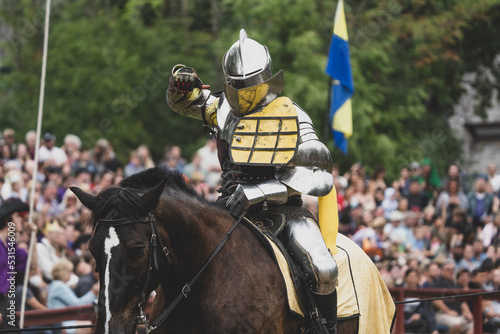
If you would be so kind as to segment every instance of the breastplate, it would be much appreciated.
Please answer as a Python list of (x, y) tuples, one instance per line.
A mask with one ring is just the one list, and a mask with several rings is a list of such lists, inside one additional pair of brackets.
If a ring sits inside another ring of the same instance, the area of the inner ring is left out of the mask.
[(298, 145), (299, 132), (297, 112), (291, 100), (286, 97), (281, 97), (274, 100), (260, 111), (240, 118), (234, 124), (230, 140), (229, 155), (232, 162), (237, 165), (270, 166), (284, 166), (290, 163), (294, 158), (296, 154)]

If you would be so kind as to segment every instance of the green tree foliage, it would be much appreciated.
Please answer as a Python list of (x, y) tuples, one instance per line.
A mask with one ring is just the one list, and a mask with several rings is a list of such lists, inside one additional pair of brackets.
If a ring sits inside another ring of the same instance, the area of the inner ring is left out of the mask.
[[(448, 163), (459, 158), (459, 141), (448, 128), (446, 121), (463, 91), (461, 83), (465, 73), (477, 73), (470, 84), (478, 91), (476, 110), (480, 115), (490, 104), (498, 85), (500, 70), (495, 57), (499, 54), (500, 0), (441, 0), (431, 1), (417, 0), (345, 1), (355, 88), (353, 100), (354, 135), (349, 139), (349, 154), (345, 156), (334, 148), (327, 124), (328, 78), (324, 71), (333, 25), (336, 2), (321, 0), (175, 0), (53, 0), (50, 35), (43, 131), (53, 131), (59, 138), (68, 133), (78, 134), (89, 149), (100, 136), (109, 139), (124, 163), (130, 150), (143, 143), (150, 146), (157, 161), (161, 158), (165, 146), (176, 144), (182, 147), (186, 156), (202, 145), (207, 135), (200, 123), (173, 113), (164, 101), (171, 67), (179, 62), (194, 67), (202, 80), (216, 90), (223, 89), (221, 62), (223, 54), (237, 38), (240, 28), (245, 28), (251, 37), (267, 45), (272, 55), (274, 70), (284, 69), (286, 84), (284, 93), (310, 113), (320, 137), (325, 138), (337, 162), (344, 168), (356, 161), (363, 161), (370, 168), (380, 165), (387, 167), (390, 179), (396, 177), (400, 167), (429, 156), (443, 173)], [(0, 57), (0, 128), (13, 127), (21, 134), (36, 127), (43, 35), (44, 0), (7, 0), (0, 3), (2, 43)]]

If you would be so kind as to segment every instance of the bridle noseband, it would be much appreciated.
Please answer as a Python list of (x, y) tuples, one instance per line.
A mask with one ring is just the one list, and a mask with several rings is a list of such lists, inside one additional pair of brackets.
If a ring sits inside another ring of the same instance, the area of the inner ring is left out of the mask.
[(138, 220), (131, 218), (125, 218), (109, 220), (103, 219), (99, 220), (98, 224), (109, 227), (116, 227), (139, 223), (149, 223), (151, 235), (149, 245), (148, 266), (146, 280), (140, 296), (140, 300), (138, 306), (140, 312), (136, 320), (137, 324), (146, 324), (146, 330), (148, 330), (148, 325), (146, 315), (144, 309), (147, 289), (150, 281), (153, 265), (156, 270), (159, 268), (158, 263), (156, 250), (159, 242), (159, 244), (163, 253), (170, 266), (173, 262), (172, 257), (167, 247), (163, 245), (161, 238), (158, 238), (159, 233), (158, 232), (155, 215), (153, 213), (149, 212), (147, 217)]

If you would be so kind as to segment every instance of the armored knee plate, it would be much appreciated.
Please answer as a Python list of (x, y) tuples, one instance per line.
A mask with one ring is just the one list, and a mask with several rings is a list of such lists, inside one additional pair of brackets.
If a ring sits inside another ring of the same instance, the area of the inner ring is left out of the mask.
[(338, 274), (338, 268), (336, 262), (327, 248), (318, 226), (314, 220), (308, 217), (301, 216), (290, 218), (283, 232), (283, 241), (289, 252), (296, 262), (300, 264), (308, 276), (307, 281), (309, 289), (318, 294), (325, 295), (330, 294), (336, 289)]

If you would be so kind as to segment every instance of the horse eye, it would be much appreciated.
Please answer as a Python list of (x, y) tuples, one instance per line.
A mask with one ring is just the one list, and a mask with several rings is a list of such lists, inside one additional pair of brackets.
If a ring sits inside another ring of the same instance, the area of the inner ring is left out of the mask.
[(132, 258), (139, 258), (143, 256), (145, 249), (145, 247), (143, 246), (135, 246), (130, 249), (129, 254)]

